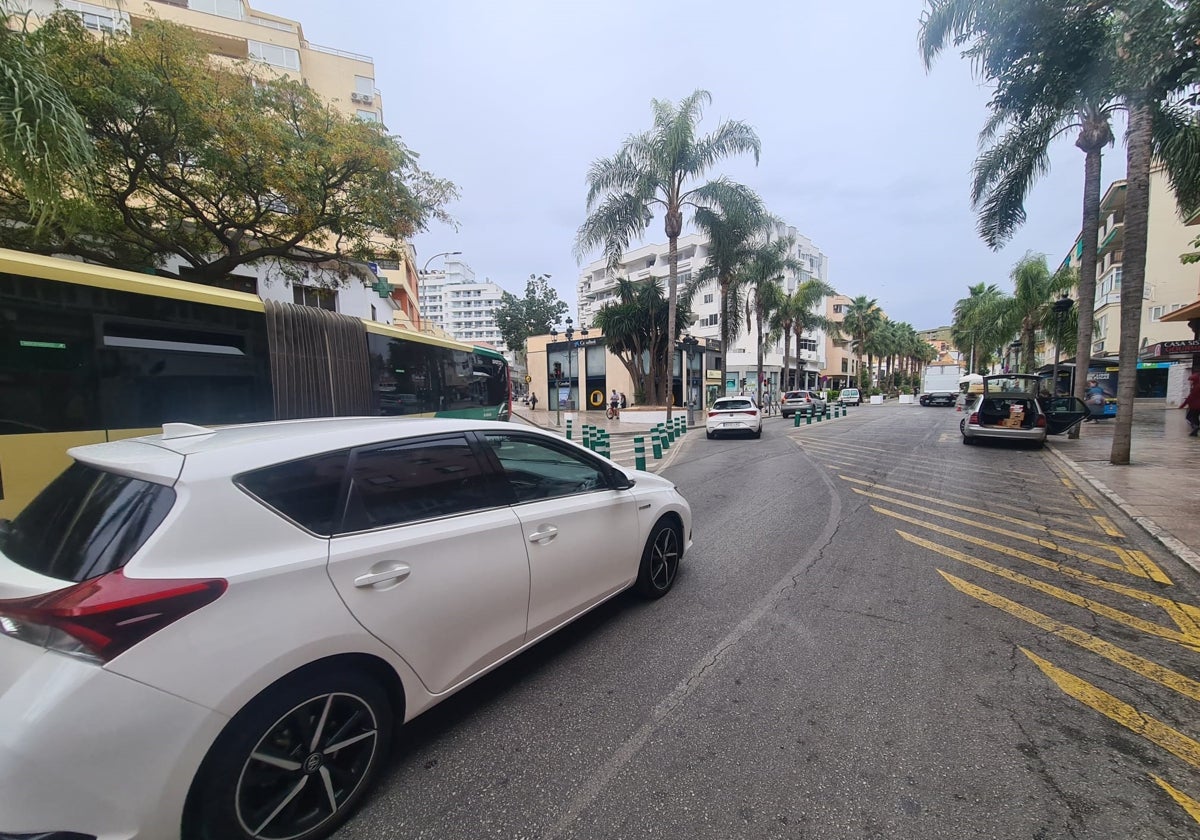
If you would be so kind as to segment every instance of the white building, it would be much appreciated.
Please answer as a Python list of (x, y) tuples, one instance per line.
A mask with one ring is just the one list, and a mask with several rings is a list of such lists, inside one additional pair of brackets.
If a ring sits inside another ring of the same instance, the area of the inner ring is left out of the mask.
[[(583, 267), (577, 286), (579, 323), (589, 325), (602, 307), (616, 299), (617, 277), (626, 277), (635, 282), (658, 279), (665, 290), (669, 271), (668, 243), (641, 246), (626, 252), (616, 270), (609, 270), (604, 259), (595, 261)], [(753, 323), (745, 324), (728, 349), (726, 392), (742, 390), (744, 379), (746, 391), (753, 390), (757, 367), (757, 335)], [(810, 239), (789, 226), (781, 225), (773, 235), (792, 237), (795, 244), (791, 253), (802, 265), (801, 271), (783, 278), (784, 291), (790, 294), (805, 280), (817, 278), (828, 282), (828, 259)], [(696, 321), (683, 330), (699, 339), (720, 339), (719, 290), (715, 281), (698, 290), (691, 302)], [(795, 368), (797, 357), (804, 362), (804, 380), (798, 385), (816, 387), (824, 362), (826, 342), (823, 330), (805, 334), (799, 351), (791, 340), (789, 366)], [(680, 293), (708, 261), (708, 239), (700, 234), (689, 234), (678, 238), (677, 268)], [(781, 339), (765, 350), (763, 375), (773, 393), (778, 393), (783, 359), (783, 343)], [(711, 363), (714, 368), (720, 368), (719, 358)], [(825, 312), (824, 300), (816, 311)]]
[(495, 311), (500, 305), (504, 289), (489, 280), (477, 281), (473, 271), (465, 262), (448, 256), (442, 270), (420, 272), (418, 286), (418, 300), (422, 318), (440, 327), (456, 339), (468, 343), (485, 342), (503, 351), (504, 343), (495, 320)]

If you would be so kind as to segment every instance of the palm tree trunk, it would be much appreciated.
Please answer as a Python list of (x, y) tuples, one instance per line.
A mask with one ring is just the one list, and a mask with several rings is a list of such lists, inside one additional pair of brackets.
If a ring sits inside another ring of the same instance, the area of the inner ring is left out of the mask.
[(725, 396), (727, 392), (728, 370), (728, 349), (730, 338), (729, 333), (728, 304), (729, 278), (723, 276), (719, 281), (719, 331), (721, 343), (721, 384), (718, 396)]
[[(791, 330), (789, 325), (783, 332), (784, 349), (779, 387), (781, 392), (786, 389), (789, 374), (791, 341)], [(799, 351), (797, 347), (797, 356)]]
[(1125, 237), (1121, 299), (1118, 399), (1118, 413), (1114, 430), (1110, 461), (1115, 465), (1129, 465), (1134, 402), (1136, 397), (1136, 377), (1145, 276), (1149, 199), (1149, 185), (1152, 151), (1150, 108), (1144, 100), (1131, 98), (1127, 100), (1128, 109), (1127, 148), (1127, 181), (1125, 215)]
[[(678, 234), (669, 236), (669, 273), (667, 347), (665, 369), (663, 379), (664, 384), (667, 419), (669, 423), (672, 416), (673, 388), (674, 350), (676, 327), (677, 284), (677, 271), (678, 251), (677, 244)], [(668, 218), (668, 228), (670, 225), (670, 218)]]
[[(1082, 400), (1086, 399), (1087, 379), (1093, 340), (1098, 228), (1102, 182), (1101, 177), (1102, 156), (1100, 147), (1086, 147), (1082, 227), (1083, 250), (1080, 259), (1078, 294), (1077, 349), (1075, 364), (1074, 395)], [(1068, 438), (1077, 439), (1080, 433), (1080, 425), (1076, 425), (1069, 433)], [(1076, 145), (1081, 145), (1085, 140), (1082, 135)]]
[(756, 329), (757, 333), (756, 337), (757, 355), (756, 389), (758, 396), (757, 403), (761, 407), (763, 403), (762, 399), (763, 363), (763, 346), (764, 344), (762, 331), (763, 325), (763, 312), (760, 308), (756, 307), (755, 315)]

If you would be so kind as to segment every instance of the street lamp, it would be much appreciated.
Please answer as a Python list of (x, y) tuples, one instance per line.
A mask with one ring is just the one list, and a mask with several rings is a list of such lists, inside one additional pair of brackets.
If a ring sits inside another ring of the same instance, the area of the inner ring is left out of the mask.
[(1051, 396), (1058, 396), (1058, 377), (1061, 339), (1064, 319), (1073, 307), (1074, 301), (1064, 292), (1061, 298), (1054, 303), (1053, 310), (1056, 324), (1055, 351), (1052, 379)]
[(682, 356), (681, 361), (681, 401), (686, 410), (690, 406), (689, 393), (691, 389), (691, 382), (689, 362), (690, 358), (689, 354), (694, 354), (700, 340), (686, 333), (680, 340)]
[[(575, 330), (572, 317), (566, 317), (565, 322), (565, 328), (563, 333), (569, 345), (573, 341)], [(568, 389), (573, 379), (573, 352), (575, 348), (569, 346), (567, 351), (568, 371)], [(561, 425), (561, 380), (555, 383), (560, 392), (556, 396), (556, 404), (557, 410), (556, 425)], [(588, 334), (587, 326), (580, 325), (580, 336), (586, 338)], [(559, 333), (556, 327), (552, 326), (550, 332), (552, 339), (557, 339)]]
[(442, 252), (431, 256), (425, 263), (420, 273), (425, 273), (428, 268), (428, 266), (435, 258), (456, 255), (461, 255), (462, 251), (451, 251), (447, 252)]

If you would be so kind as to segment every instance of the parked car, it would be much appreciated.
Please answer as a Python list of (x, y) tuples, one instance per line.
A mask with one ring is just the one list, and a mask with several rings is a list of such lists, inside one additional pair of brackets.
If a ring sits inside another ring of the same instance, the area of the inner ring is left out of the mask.
[(1076, 397), (1039, 398), (1039, 378), (1035, 376), (1007, 374), (983, 377), (982, 390), (969, 409), (969, 414), (960, 421), (960, 430), (964, 444), (970, 445), (981, 439), (996, 439), (1026, 442), (1039, 448), (1044, 445), (1047, 435), (1062, 434), (1088, 417), (1087, 405)]
[(959, 393), (946, 391), (947, 392), (934, 392), (921, 394), (919, 398), (919, 402), (921, 406), (954, 406)]
[(818, 392), (806, 390), (797, 390), (784, 393), (781, 402), (781, 415), (786, 418), (798, 413), (805, 416), (809, 415), (824, 414), (827, 404), (825, 400)]
[(838, 401), (841, 405), (850, 405), (857, 406), (861, 405), (862, 399), (859, 389), (850, 387), (841, 390)]
[(711, 440), (720, 433), (735, 432), (751, 432), (756, 439), (762, 436), (762, 415), (753, 398), (749, 396), (739, 396), (737, 397), (722, 397), (715, 400), (706, 417), (706, 437)]
[(506, 423), (441, 419), (343, 418), (266, 423), (216, 429), (169, 423), (162, 434), (71, 449), (73, 464), (0, 531), (0, 720), (9, 722), (0, 743), (0, 837), (202, 838), (311, 840), (328, 835), (347, 817), (384, 766), (395, 728), (625, 589), (656, 599), (670, 591), (693, 531), (689, 505), (668, 480), (626, 469), (556, 436)]

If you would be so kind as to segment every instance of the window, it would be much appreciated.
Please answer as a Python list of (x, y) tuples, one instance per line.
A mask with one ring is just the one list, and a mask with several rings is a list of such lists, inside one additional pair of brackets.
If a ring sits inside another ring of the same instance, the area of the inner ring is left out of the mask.
[(323, 288), (294, 285), (293, 290), (294, 303), (335, 312), (337, 311), (337, 291)]
[(848, 373), (848, 360), (844, 358), (841, 361), (841, 373)]
[(380, 122), (379, 114), (375, 111), (361, 109), (357, 109), (356, 114), (357, 118), (369, 122)]
[(299, 71), (300, 67), (299, 54), (298, 50), (251, 40), (248, 42), (248, 57), (252, 60), (267, 64), (272, 66)]
[(0, 532), (0, 549), (14, 562), (37, 573), (62, 580), (81, 582), (123, 567), (161, 523), (172, 506), (176, 496), (172, 488), (142, 480), (107, 472), (76, 462), (60, 475), (15, 518), (6, 533)]
[(247, 473), (234, 479), (239, 486), (272, 509), (310, 531), (323, 536), (333, 534), (338, 512), (337, 504), (349, 457), (349, 451), (340, 451), (277, 465)]
[(526, 438), (517, 435), (500, 433), (486, 435), (486, 441), (500, 464), (518, 503), (565, 496), (609, 488), (609, 483), (605, 474), (600, 468), (576, 453), (558, 449), (548, 442)]
[(1150, 308), (1150, 321), (1160, 321), (1164, 313), (1164, 306), (1155, 306)]
[(233, 19), (239, 20), (243, 19), (243, 11), (242, 0), (188, 0), (187, 5), (189, 9)]
[(74, 0), (65, 0), (62, 4), (63, 8), (77, 13), (86, 29), (107, 34), (113, 34), (119, 30), (124, 30), (126, 26), (119, 12), (115, 10), (82, 2), (74, 2)]
[(803, 338), (798, 341), (797, 349), (800, 350), (814, 352), (817, 350), (817, 344), (815, 340), (810, 338)]
[(833, 313), (838, 314), (843, 313), (844, 309), (844, 304), (833, 304)]
[(712, 293), (704, 295), (703, 300), (704, 303), (712, 303), (714, 300), (714, 296)]
[(458, 514), (504, 504), (508, 499), (494, 491), (495, 483), (485, 475), (478, 460), (465, 437), (456, 436), (422, 441), (396, 443), (357, 451), (352, 459), (346, 513), (341, 532), (346, 533), (393, 526), (410, 522)]
[(355, 75), (355, 79), (354, 92), (361, 97), (365, 96), (373, 99), (375, 87), (375, 78)]

